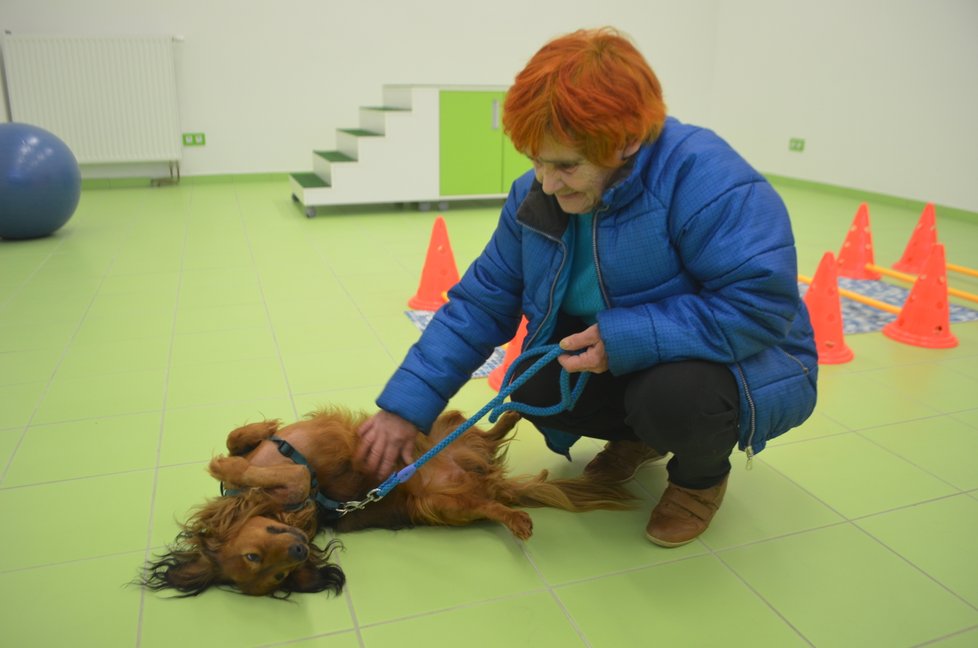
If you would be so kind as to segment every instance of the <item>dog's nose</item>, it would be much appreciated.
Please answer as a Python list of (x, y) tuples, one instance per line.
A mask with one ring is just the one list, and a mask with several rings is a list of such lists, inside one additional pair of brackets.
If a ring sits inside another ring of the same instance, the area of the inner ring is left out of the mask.
[(289, 551), (289, 556), (296, 560), (305, 560), (308, 556), (308, 548), (306, 545), (297, 543), (290, 546)]

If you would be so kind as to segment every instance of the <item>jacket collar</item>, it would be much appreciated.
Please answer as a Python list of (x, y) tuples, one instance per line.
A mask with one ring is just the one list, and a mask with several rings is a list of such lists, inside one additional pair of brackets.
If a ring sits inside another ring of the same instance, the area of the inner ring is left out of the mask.
[(540, 182), (534, 179), (529, 192), (518, 208), (516, 216), (516, 220), (520, 223), (553, 239), (560, 239), (568, 226), (569, 220), (569, 215), (561, 209), (555, 197), (544, 193)]

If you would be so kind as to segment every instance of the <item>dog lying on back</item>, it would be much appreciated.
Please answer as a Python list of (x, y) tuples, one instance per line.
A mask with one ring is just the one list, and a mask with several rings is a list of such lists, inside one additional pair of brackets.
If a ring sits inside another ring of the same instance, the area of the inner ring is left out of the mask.
[[(527, 540), (532, 535), (532, 518), (517, 506), (545, 506), (571, 511), (628, 508), (634, 497), (620, 484), (597, 482), (586, 476), (549, 481), (546, 469), (535, 476), (507, 477), (504, 464), (509, 433), (520, 418), (514, 411), (503, 414), (491, 429), (469, 428), (383, 498), (341, 515), (340, 503), (363, 500), (380, 482), (362, 472), (353, 458), (359, 439), (357, 431), (368, 415), (330, 407), (283, 428), (275, 419), (247, 425), (231, 432), (227, 440), (229, 455), (214, 457), (208, 472), (222, 483), (223, 495), (197, 508), (167, 552), (148, 565), (141, 584), (155, 591), (173, 587), (187, 596), (199, 594), (214, 585), (232, 585), (244, 594), (287, 596), (293, 592), (341, 592), (345, 580), (342, 570), (328, 559), (340, 545), (333, 539), (322, 549), (312, 542), (320, 528), (330, 525), (340, 532), (376, 527), (395, 529), (415, 525), (466, 525), (482, 519), (503, 523), (518, 539)], [(463, 414), (453, 410), (439, 416), (429, 435), (417, 434), (414, 458), (419, 457), (465, 422)]]

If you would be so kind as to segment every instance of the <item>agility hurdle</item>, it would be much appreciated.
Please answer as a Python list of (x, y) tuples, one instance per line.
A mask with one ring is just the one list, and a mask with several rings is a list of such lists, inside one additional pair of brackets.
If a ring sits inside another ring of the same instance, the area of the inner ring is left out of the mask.
[[(872, 264), (866, 264), (867, 270), (874, 272), (905, 282), (912, 284), (916, 281), (917, 276), (900, 272)], [(978, 295), (948, 286), (947, 290), (949, 294), (970, 301), (978, 302)], [(948, 264), (945, 266), (949, 269), (952, 264)]]
[[(898, 315), (900, 314), (901, 309), (891, 304), (877, 300), (843, 288), (836, 288), (839, 295), (871, 307)], [(798, 274), (798, 280), (810, 285), (813, 281), (813, 279), (804, 275)]]

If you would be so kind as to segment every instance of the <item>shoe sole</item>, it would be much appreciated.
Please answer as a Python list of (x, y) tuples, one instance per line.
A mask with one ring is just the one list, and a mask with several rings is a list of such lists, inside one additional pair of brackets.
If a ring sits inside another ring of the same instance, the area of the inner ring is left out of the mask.
[(663, 540), (646, 533), (646, 538), (653, 543), (664, 548), (673, 548), (685, 545), (691, 543), (696, 539), (695, 537), (681, 542), (672, 542)]
[[(667, 455), (658, 455), (658, 456), (647, 459), (638, 464), (630, 475), (625, 476), (620, 480), (615, 481), (614, 483), (623, 483), (632, 480), (637, 474), (642, 467), (659, 462), (665, 459)], [(593, 479), (599, 480), (601, 476), (592, 474), (585, 469), (582, 474), (590, 477)]]
[(633, 479), (640, 469), (647, 465), (655, 464), (661, 461), (666, 458), (666, 455), (659, 455), (659, 456), (650, 458), (645, 460), (637, 465), (635, 469), (631, 475), (627, 477), (624, 481), (627, 481)]

